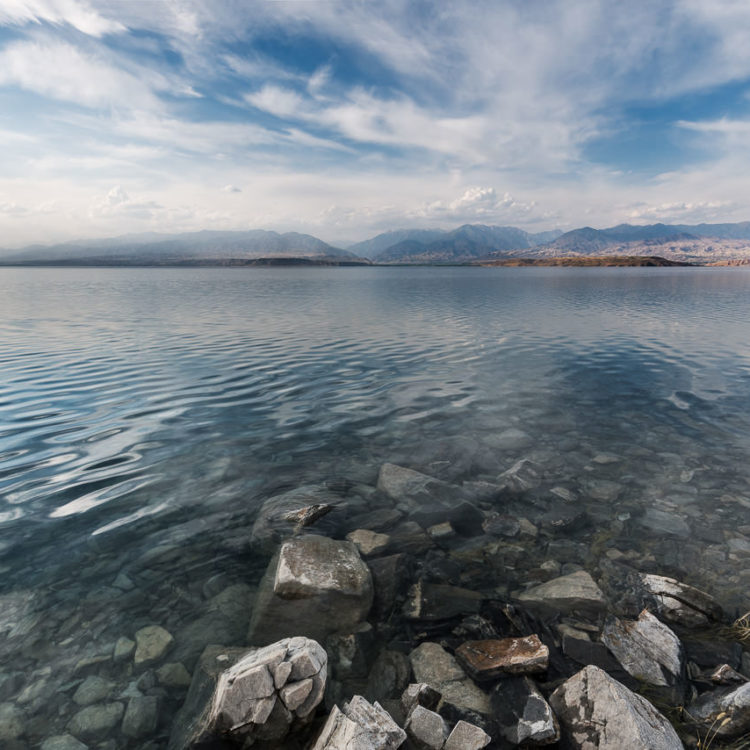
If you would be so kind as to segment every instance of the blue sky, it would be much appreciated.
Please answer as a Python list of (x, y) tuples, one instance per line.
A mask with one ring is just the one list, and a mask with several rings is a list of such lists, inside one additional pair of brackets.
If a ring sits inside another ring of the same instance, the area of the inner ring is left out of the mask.
[(465, 222), (517, 225), (531, 230), (620, 223), (734, 221), (750, 219), (750, 4), (744, 0), (475, 0), (468, 2), (165, 0), (1, 0), (0, 11), (0, 247), (133, 232), (260, 228), (309, 232), (335, 243), (358, 240), (392, 227), (452, 227)]

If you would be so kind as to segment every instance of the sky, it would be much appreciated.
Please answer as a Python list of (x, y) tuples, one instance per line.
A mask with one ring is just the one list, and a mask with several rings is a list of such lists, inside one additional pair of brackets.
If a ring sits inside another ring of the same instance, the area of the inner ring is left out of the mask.
[(339, 246), (404, 226), (452, 228), (464, 223), (513, 225), (532, 231), (627, 223), (750, 221), (750, 9), (748, 0), (433, 0), (331, 1), (327, 0), (0, 0), (0, 248), (138, 232), (256, 229), (308, 232)]

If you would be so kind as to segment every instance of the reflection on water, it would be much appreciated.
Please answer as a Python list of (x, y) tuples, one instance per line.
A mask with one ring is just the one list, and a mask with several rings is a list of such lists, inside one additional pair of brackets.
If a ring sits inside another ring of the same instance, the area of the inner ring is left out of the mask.
[[(175, 660), (190, 664), (203, 641), (242, 642), (254, 586), (266, 563), (247, 543), (259, 502), (279, 489), (341, 477), (372, 486), (382, 461), (406, 464), (451, 481), (491, 480), (523, 456), (540, 463), (549, 481), (576, 494), (602, 529), (619, 528), (619, 544), (712, 591), (728, 606), (741, 606), (749, 580), (742, 564), (750, 550), (750, 347), (747, 336), (749, 273), (738, 269), (393, 269), (3, 269), (0, 274), (0, 632), (3, 636), (0, 700), (15, 699), (40, 734), (58, 729), (70, 706), (70, 687), (87, 672), (81, 662), (111, 652), (114, 641), (156, 621), (177, 634)], [(581, 539), (540, 549), (540, 554), (575, 563)], [(512, 428), (529, 436), (514, 445), (502, 436)]]

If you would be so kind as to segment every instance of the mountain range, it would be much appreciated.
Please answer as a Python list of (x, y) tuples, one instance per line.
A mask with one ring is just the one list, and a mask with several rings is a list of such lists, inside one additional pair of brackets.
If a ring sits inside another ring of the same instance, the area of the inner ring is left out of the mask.
[(542, 259), (571, 257), (658, 256), (671, 260), (702, 263), (721, 262), (738, 262), (750, 260), (750, 222), (720, 224), (674, 225), (663, 224), (641, 225), (622, 224), (605, 229), (579, 228), (564, 233), (558, 230), (530, 233), (516, 227), (467, 224), (453, 230), (429, 229), (404, 229), (386, 232), (342, 250), (310, 235), (292, 232), (281, 234), (271, 231), (205, 231), (177, 234), (150, 233), (49, 245), (34, 245), (19, 250), (0, 252), (0, 264), (65, 265), (245, 265), (265, 262), (319, 264), (427, 264), (468, 263), (519, 258)]

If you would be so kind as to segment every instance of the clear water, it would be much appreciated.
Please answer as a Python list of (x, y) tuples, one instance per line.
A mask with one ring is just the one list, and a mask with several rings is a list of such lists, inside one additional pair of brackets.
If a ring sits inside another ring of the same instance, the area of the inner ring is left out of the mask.
[[(341, 477), (374, 485), (381, 462), (393, 461), (454, 481), (491, 480), (521, 457), (537, 460), (549, 481), (577, 493), (584, 508), (589, 503), (596, 524), (570, 546), (539, 547), (539, 556), (575, 563), (583, 542), (597, 555), (623, 553), (711, 590), (727, 607), (748, 607), (746, 553), (750, 552), (750, 272), (740, 269), (507, 269), (423, 268), (280, 269), (1, 269), (0, 278), (0, 700), (16, 703), (28, 727), (23, 743), (59, 733), (77, 709), (70, 697), (97, 657), (105, 674), (114, 642), (145, 624), (163, 624), (177, 637), (174, 658), (191, 665), (202, 639), (242, 642), (255, 586), (266, 562), (249, 548), (249, 531), (261, 500), (282, 489)], [(163, 721), (150, 746), (162, 746), (182, 694), (167, 691)], [(532, 437), (527, 446), (510, 448), (497, 437), (512, 427)], [(644, 515), (651, 508), (661, 511), (656, 525)], [(663, 526), (674, 518), (678, 535)]]

